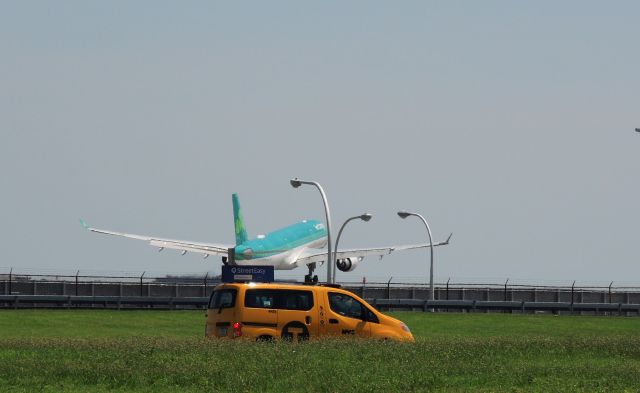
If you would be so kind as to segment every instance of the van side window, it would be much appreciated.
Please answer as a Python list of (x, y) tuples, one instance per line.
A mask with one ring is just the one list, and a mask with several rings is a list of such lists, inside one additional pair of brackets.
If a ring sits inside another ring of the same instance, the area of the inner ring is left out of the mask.
[(307, 311), (313, 308), (313, 296), (311, 291), (285, 290), (277, 290), (276, 305), (278, 309)]
[(377, 323), (379, 323), (378, 319), (373, 312), (372, 312), (358, 301), (352, 297), (348, 295), (340, 293), (329, 292), (328, 295), (331, 310), (343, 316), (367, 321)]
[(236, 289), (220, 289), (213, 292), (209, 301), (209, 307), (207, 308), (213, 309), (228, 308), (232, 308), (235, 306), (235, 302), (237, 291)]
[(265, 290), (255, 289), (253, 290), (247, 290), (245, 293), (245, 307), (258, 308), (275, 308), (274, 294), (274, 290)]
[(311, 291), (289, 290), (272, 290), (253, 289), (245, 291), (245, 307), (258, 308), (262, 308), (309, 311), (313, 307), (313, 295)]

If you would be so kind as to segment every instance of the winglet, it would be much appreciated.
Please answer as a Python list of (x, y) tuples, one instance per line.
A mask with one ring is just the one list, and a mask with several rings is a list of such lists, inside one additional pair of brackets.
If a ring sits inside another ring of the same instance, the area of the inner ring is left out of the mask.
[(453, 234), (454, 233), (450, 233), (449, 237), (447, 239), (444, 244), (447, 244), (448, 245), (451, 238)]
[(81, 218), (79, 220), (81, 224), (85, 229), (89, 230), (90, 228), (86, 222)]

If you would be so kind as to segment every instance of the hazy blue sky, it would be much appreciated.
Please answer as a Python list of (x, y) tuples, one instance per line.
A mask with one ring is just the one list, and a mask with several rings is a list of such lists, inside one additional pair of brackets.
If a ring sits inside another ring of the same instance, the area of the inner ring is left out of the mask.
[[(436, 249), (436, 280), (501, 279), (608, 281), (640, 281), (639, 235), (640, 136), (632, 130), (640, 125), (640, 2), (628, 1), (306, 2), (57, 2), (7, 1), (0, 3), (0, 267), (42, 270), (198, 272), (219, 271), (219, 259), (157, 251), (141, 242), (88, 234), (77, 224), (79, 216), (98, 227), (182, 239), (231, 243), (234, 236), (230, 193), (239, 192), (249, 233), (254, 236), (305, 218), (324, 218), (320, 196), (313, 188), (294, 190), (287, 181), (294, 176), (323, 183), (333, 211), (334, 232), (346, 217), (367, 211), (375, 215), (371, 223), (350, 223), (340, 243), (346, 247), (391, 245), (425, 241), (425, 230), (418, 220), (400, 220), (394, 213), (401, 208), (425, 214), (437, 240), (455, 232), (451, 246)], [(366, 261), (352, 273), (339, 275), (339, 279), (426, 278), (428, 251), (414, 251)]]

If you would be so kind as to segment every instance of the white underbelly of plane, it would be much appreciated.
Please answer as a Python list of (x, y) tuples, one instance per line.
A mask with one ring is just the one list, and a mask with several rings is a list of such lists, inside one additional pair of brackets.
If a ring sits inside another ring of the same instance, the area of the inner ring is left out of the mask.
[(259, 258), (248, 260), (240, 260), (236, 261), (237, 265), (244, 266), (274, 266), (274, 269), (279, 270), (292, 270), (299, 266), (297, 263), (298, 258), (308, 249), (318, 249), (326, 246), (327, 242), (327, 238), (322, 238), (292, 249), (282, 253), (263, 258)]

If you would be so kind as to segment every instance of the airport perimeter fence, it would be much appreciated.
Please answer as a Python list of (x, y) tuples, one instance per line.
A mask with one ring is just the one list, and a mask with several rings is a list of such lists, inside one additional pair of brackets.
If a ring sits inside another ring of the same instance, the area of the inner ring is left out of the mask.
[[(435, 283), (434, 301), (429, 301), (429, 285), (407, 282), (394, 282), (390, 279), (385, 282), (341, 282), (342, 287), (365, 299), (378, 308), (385, 310), (394, 309), (452, 311), (481, 311), (540, 312), (594, 314), (599, 313), (631, 315), (640, 315), (640, 286), (588, 285), (538, 285), (510, 283), (450, 283)], [(54, 274), (15, 274), (11, 271), (7, 274), (0, 274), (0, 308), (30, 308), (63, 307), (86, 308), (116, 308), (120, 309), (143, 308), (171, 309), (178, 308), (205, 308), (213, 288), (220, 283), (219, 276), (148, 276), (143, 273), (138, 276), (130, 275), (85, 275), (78, 272), (74, 275)]]

